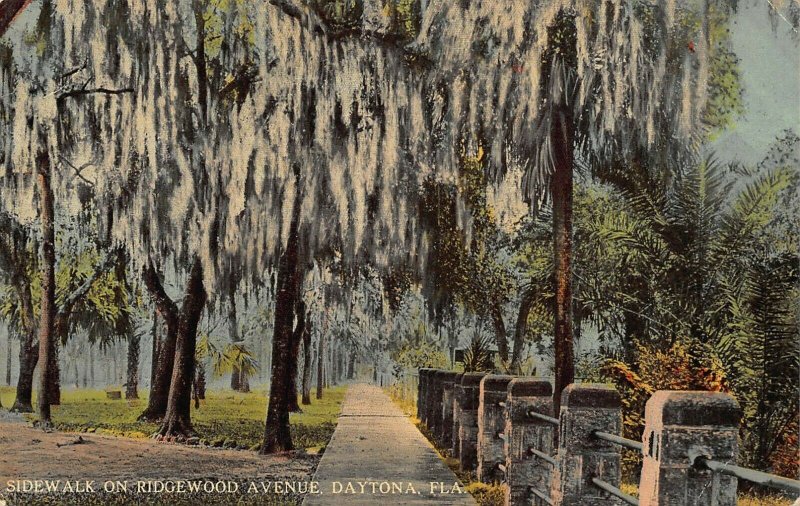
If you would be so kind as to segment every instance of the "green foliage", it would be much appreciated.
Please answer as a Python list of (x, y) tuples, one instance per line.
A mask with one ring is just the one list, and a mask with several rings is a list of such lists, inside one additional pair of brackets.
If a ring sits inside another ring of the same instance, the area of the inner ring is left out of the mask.
[(443, 369), (449, 367), (449, 361), (446, 355), (438, 348), (434, 345), (423, 342), (417, 344), (407, 344), (394, 353), (392, 357), (400, 370), (405, 369), (410, 369), (415, 370), (421, 368), (438, 368)]
[[(694, 390), (717, 391), (727, 390), (725, 375), (721, 362), (715, 358), (713, 351), (697, 343), (685, 343), (677, 342), (669, 349), (664, 351), (644, 346), (637, 346), (635, 363), (630, 365), (618, 360), (609, 359), (602, 363), (598, 371), (601, 381), (613, 383), (621, 394), (623, 407), (623, 435), (630, 439), (641, 441), (644, 428), (644, 411), (646, 402), (656, 390)], [(627, 479), (638, 480), (638, 473), (641, 467), (641, 453), (626, 450), (623, 455), (623, 469)]]
[(709, 127), (709, 138), (713, 139), (720, 132), (731, 125), (737, 117), (744, 113), (743, 91), (739, 70), (739, 59), (731, 49), (730, 34), (730, 12), (721, 9), (713, 3), (709, 3), (710, 10), (708, 44), (711, 49), (710, 53), (708, 85), (708, 97), (702, 121)]
[(206, 334), (202, 334), (197, 341), (195, 352), (195, 359), (199, 362), (210, 360), (213, 368), (214, 376), (219, 377), (231, 373), (235, 370), (239, 371), (248, 378), (252, 377), (258, 372), (259, 364), (254, 355), (244, 343), (228, 343), (225, 347), (221, 349), (212, 342), (210, 337)]
[(721, 166), (710, 160), (681, 170), (667, 188), (647, 187), (635, 193), (614, 191), (604, 187), (589, 187), (579, 193), (579, 202), (593, 212), (577, 216), (576, 292), (580, 308), (599, 329), (601, 341), (618, 343), (619, 373), (624, 366), (645, 384), (656, 385), (663, 380), (657, 370), (646, 366), (653, 356), (665, 353), (681, 357), (674, 346), (686, 346), (687, 358), (679, 368), (701, 385), (678, 384), (678, 378), (671, 378), (670, 388), (710, 388), (714, 383), (708, 371), (720, 372), (720, 388), (730, 389), (743, 407), (742, 444), (744, 460), (748, 465), (793, 474), (797, 461), (787, 467), (781, 448), (792, 443), (786, 436), (797, 416), (800, 358), (796, 344), (798, 333), (798, 284), (800, 229), (796, 216), (798, 187), (797, 159), (798, 137), (788, 133), (758, 170)]
[(479, 482), (473, 482), (466, 486), (466, 491), (472, 495), (479, 506), (501, 506), (505, 504), (505, 495), (503, 486), (486, 484)]
[(475, 335), (464, 355), (464, 372), (485, 372), (494, 370), (495, 366), (493, 356), (491, 349), (491, 341), (485, 336), (481, 336)]

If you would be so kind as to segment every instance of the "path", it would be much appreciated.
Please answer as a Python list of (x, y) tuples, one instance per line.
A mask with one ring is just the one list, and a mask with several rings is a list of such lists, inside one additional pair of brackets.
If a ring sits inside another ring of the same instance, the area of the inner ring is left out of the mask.
[(317, 468), (314, 478), (319, 484), (320, 494), (307, 495), (304, 502), (306, 506), (377, 504), (416, 504), (475, 505), (474, 501), (467, 492), (457, 493), (457, 487), (464, 489), (454, 474), (445, 464), (432, 446), (412, 423), (378, 386), (356, 384), (348, 389), (335, 432)]

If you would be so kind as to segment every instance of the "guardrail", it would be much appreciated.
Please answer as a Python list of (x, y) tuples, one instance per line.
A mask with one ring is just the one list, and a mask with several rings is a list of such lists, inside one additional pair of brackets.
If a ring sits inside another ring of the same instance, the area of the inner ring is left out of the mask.
[[(800, 481), (737, 466), (740, 408), (730, 395), (712, 392), (658, 391), (647, 402), (643, 440), (635, 441), (622, 436), (622, 402), (616, 390), (605, 385), (591, 384), (572, 384), (562, 392), (560, 413), (554, 417), (551, 384), (544, 379), (475, 373), (461, 374), (422, 368), (419, 373), (418, 404), (420, 420), (428, 426), (437, 442), (458, 458), (462, 471), (476, 471), (480, 481), (504, 484), (507, 505), (527, 504), (555, 506), (625, 504), (649, 506), (736, 506), (738, 480), (744, 480), (790, 494), (792, 498), (800, 496)], [(620, 490), (622, 448), (642, 453), (642, 463), (638, 498)]]

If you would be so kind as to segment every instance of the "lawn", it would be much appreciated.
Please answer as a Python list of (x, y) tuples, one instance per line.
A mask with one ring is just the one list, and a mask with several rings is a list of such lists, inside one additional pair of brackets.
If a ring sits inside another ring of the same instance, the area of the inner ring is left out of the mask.
[[(255, 449), (263, 437), (267, 398), (266, 392), (262, 390), (245, 394), (229, 391), (208, 391), (198, 410), (192, 406), (192, 422), (202, 444), (244, 449)], [(146, 398), (130, 401), (124, 400), (108, 400), (104, 390), (66, 390), (62, 390), (62, 402), (60, 406), (53, 406), (52, 415), (53, 422), (58, 430), (102, 433), (137, 438), (146, 438), (157, 430), (157, 424), (137, 422), (136, 418), (146, 408)], [(311, 405), (302, 407), (303, 413), (291, 413), (290, 418), (292, 436), (295, 447), (315, 451), (327, 445), (334, 430), (346, 387), (341, 386), (327, 389), (321, 400), (314, 399)], [(5, 409), (12, 405), (14, 397), (14, 387), (0, 387), (0, 398)]]

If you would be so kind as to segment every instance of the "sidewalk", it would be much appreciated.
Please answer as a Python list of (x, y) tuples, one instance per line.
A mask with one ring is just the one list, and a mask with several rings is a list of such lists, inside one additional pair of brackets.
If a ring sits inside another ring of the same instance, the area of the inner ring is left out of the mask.
[(372, 385), (356, 384), (348, 389), (335, 432), (318, 466), (313, 479), (319, 483), (320, 494), (308, 494), (303, 504), (309, 506), (323, 505), (414, 504), (475, 505), (474, 501), (453, 473), (440, 458), (432, 446), (412, 423), (380, 388)]

